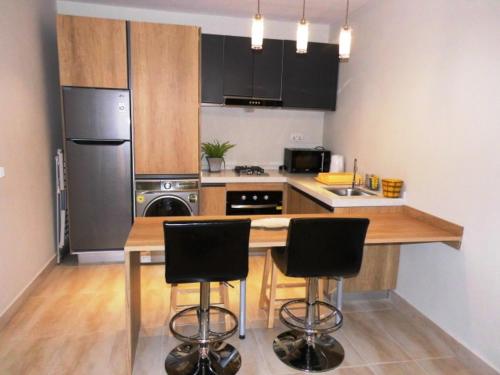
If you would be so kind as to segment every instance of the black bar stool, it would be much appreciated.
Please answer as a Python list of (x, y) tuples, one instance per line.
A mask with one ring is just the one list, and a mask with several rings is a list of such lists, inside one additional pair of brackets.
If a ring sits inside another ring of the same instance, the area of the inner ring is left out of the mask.
[[(306, 278), (306, 298), (289, 301), (282, 306), (279, 313), (280, 321), (291, 330), (280, 334), (273, 342), (274, 351), (281, 361), (295, 369), (310, 372), (323, 372), (337, 367), (344, 360), (344, 350), (341, 344), (328, 334), (333, 332), (341, 327), (343, 320), (341, 312), (333, 305), (316, 299), (319, 277), (351, 277), (358, 274), (362, 263), (363, 248), (369, 220), (360, 218), (314, 218), (312, 219), (291, 219), (289, 228), (286, 247), (272, 248), (272, 257), (276, 265), (286, 276)], [(305, 310), (304, 314), (300, 316), (295, 312)]]
[[(210, 282), (223, 282), (246, 279), (248, 272), (248, 256), (250, 225), (250, 219), (243, 220), (199, 221), (164, 222), (165, 248), (165, 274), (166, 282), (172, 284), (200, 282), (200, 305), (182, 310), (171, 318), (169, 326), (173, 336), (184, 342), (169, 353), (165, 361), (165, 368), (168, 375), (204, 374), (232, 375), (236, 373), (242, 364), (239, 352), (231, 345), (222, 341), (234, 335), (238, 327), (237, 317), (230, 311), (220, 307), (210, 305)], [(194, 312), (198, 320), (197, 334), (187, 335), (180, 332), (177, 325), (180, 319), (185, 317)], [(216, 312), (224, 316), (225, 330), (216, 331), (210, 321), (210, 312)]]

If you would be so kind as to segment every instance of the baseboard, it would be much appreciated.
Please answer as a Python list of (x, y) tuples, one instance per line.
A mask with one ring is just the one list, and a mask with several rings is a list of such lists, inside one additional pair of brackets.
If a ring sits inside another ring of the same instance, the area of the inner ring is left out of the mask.
[(54, 255), (43, 267), (32, 280), (14, 299), (5, 309), (0, 315), (0, 330), (4, 328), (13, 316), (19, 309), (22, 305), (28, 298), (37, 286), (48, 274), (56, 264), (56, 255)]
[(438, 325), (419, 310), (413, 305), (394, 291), (390, 291), (389, 297), (395, 308), (400, 312), (414, 320), (422, 322), (424, 324), (431, 326), (433, 330), (440, 332), (447, 340), (450, 347), (454, 352), (457, 358), (466, 364), (472, 365), (477, 368), (481, 369), (481, 374), (488, 375), (496, 375), (500, 374), (500, 370), (494, 368), (495, 367), (472, 350), (463, 344), (454, 337), (445, 331)]

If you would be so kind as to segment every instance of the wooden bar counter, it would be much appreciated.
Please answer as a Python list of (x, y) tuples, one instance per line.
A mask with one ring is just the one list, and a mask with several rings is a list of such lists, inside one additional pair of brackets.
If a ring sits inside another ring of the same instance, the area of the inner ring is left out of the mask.
[[(456, 249), (460, 248), (463, 231), (463, 227), (406, 206), (397, 206), (385, 212), (370, 210), (346, 210), (334, 213), (279, 215), (275, 217), (305, 218), (310, 217), (365, 217), (371, 219), (365, 242), (366, 248), (362, 269), (358, 278), (346, 282), (346, 291), (381, 290), (395, 288), (399, 258), (399, 245), (404, 244), (443, 242)], [(126, 289), (127, 298), (126, 309), (129, 371), (132, 372), (141, 319), (141, 295), (140, 258), (141, 252), (164, 252), (164, 239), (162, 223), (166, 221), (180, 221), (249, 218), (254, 219), (261, 219), (267, 216), (192, 216), (190, 217), (159, 217), (137, 218), (131, 230), (125, 247)], [(250, 248), (263, 250), (270, 247), (286, 245), (287, 229), (276, 230), (252, 229), (250, 236)], [(382, 268), (377, 268), (377, 264), (382, 264)]]

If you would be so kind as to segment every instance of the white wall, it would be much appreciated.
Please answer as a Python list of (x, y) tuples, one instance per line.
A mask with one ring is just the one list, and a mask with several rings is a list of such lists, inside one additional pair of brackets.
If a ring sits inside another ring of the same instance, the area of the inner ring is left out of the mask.
[[(238, 145), (227, 155), (227, 165), (255, 163), (269, 167), (276, 167), (283, 163), (283, 148), (290, 144), (290, 134), (295, 133), (302, 133), (305, 141), (293, 144), (296, 147), (305, 147), (321, 145), (323, 130), (323, 112), (299, 111), (255, 108), (251, 113), (240, 108), (202, 107), (201, 114), (201, 141), (217, 139), (221, 141), (229, 140)], [(251, 29), (251, 15), (247, 18), (207, 15), (99, 5), (65, 1), (58, 1), (58, 13), (65, 14), (176, 24), (197, 25), (202, 27), (202, 32), (209, 33), (242, 36), (249, 36)], [(265, 34), (266, 38), (287, 39), (295, 39), (296, 23), (265, 19)], [(327, 42), (329, 35), (329, 25), (321, 24), (310, 24), (310, 40), (320, 42)]]
[[(238, 146), (229, 151), (225, 159), (228, 168), (237, 164), (260, 165), (266, 168), (276, 168), (283, 163), (283, 148), (287, 146), (314, 147), (322, 144), (324, 112), (272, 109), (262, 109), (248, 110), (240, 108), (231, 108), (203, 107), (201, 116), (202, 128), (202, 141), (211, 141), (215, 139), (230, 141)], [(303, 134), (304, 140), (299, 143), (292, 143), (289, 136), (295, 133)]]
[[(458, 251), (444, 245), (426, 245), (406, 246), (402, 252), (397, 292), (447, 331), (498, 369), (500, 365), (500, 202), (498, 195), (500, 180), (500, 73), (500, 2), (495, 0), (428, 0), (416, 1), (380, 0), (369, 3), (351, 16), (354, 37), (352, 55), (348, 63), (341, 64), (337, 112), (325, 116), (325, 144), (346, 155), (348, 161), (357, 156), (364, 171), (405, 179), (408, 204), (463, 225), (465, 229), (462, 249)], [(337, 41), (339, 24), (332, 27), (331, 41)]]
[(54, 0), (2, 0), (0, 16), (0, 48), (2, 55), (0, 62), (0, 73), (2, 85), (0, 92), (0, 166), (6, 167), (6, 176), (0, 179), (0, 315), (55, 255), (53, 186), (52, 182), (53, 170), (52, 165), (53, 155), (61, 134), (60, 127), (57, 56), (55, 26), (56, 5)]

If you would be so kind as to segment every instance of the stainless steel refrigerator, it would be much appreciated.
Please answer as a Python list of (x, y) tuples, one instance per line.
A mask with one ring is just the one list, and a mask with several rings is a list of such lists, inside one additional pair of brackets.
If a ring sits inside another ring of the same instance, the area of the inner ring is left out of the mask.
[(70, 249), (72, 253), (79, 253), (112, 250), (123, 250), (126, 239), (132, 224), (132, 197), (130, 99), (129, 91), (122, 90), (63, 87), (63, 108), (67, 170)]

